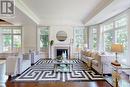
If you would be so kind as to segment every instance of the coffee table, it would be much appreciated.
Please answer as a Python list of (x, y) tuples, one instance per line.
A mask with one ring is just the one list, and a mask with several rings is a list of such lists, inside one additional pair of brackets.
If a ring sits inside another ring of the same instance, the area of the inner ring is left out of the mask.
[(73, 68), (73, 63), (69, 60), (63, 60), (61, 61), (54, 61), (54, 72), (72, 72)]

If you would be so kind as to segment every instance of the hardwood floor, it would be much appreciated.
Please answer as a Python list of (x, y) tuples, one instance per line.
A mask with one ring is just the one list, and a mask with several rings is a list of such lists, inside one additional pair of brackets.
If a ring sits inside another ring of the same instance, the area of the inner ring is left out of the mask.
[(6, 87), (112, 87), (105, 81), (94, 81), (90, 82), (92, 81), (88, 82), (43, 82), (45, 83), (41, 82), (34, 82), (36, 83), (32, 82), (31, 83), (29, 82), (21, 82), (23, 83), (19, 82), (11, 82), (9, 79), (6, 84)]

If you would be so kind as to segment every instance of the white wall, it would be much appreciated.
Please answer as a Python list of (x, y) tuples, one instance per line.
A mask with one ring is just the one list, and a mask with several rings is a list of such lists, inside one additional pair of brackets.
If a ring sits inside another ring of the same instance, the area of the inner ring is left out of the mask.
[[(72, 45), (71, 47), (70, 40), (74, 39), (73, 38), (73, 26), (62, 26), (58, 25), (60, 26), (50, 26), (50, 35), (49, 33), (50, 37), (49, 35), (49, 40), (54, 40), (54, 46), (53, 44), (52, 49), (49, 49), (49, 58), (55, 57), (54, 56), (55, 54), (53, 53), (55, 53), (53, 48), (56, 44), (57, 45), (63, 46), (61, 45), (66, 46), (70, 46), (70, 49), (68, 50), (72, 51), (70, 53), (71, 56), (73, 51), (72, 49)], [(67, 33), (67, 39), (64, 41), (58, 41), (56, 37), (57, 32), (60, 32), (58, 31), (63, 31)]]
[(36, 47), (37, 44), (36, 43), (37, 41), (36, 36), (37, 38), (36, 34), (37, 36), (36, 31), (36, 25), (34, 24), (26, 24), (28, 25), (23, 25), (23, 32), (22, 30), (23, 38), (22, 36), (23, 40), (22, 42), (24, 51), (27, 52), (30, 50), (28, 49), (36, 49), (37, 45)]
[[(70, 44), (70, 39), (73, 39), (73, 27), (71, 26), (50, 26), (50, 35), (49, 39), (52, 40), (54, 40), (54, 44)], [(57, 40), (56, 35), (58, 31), (65, 31), (67, 34), (67, 39), (66, 40), (62, 42)]]

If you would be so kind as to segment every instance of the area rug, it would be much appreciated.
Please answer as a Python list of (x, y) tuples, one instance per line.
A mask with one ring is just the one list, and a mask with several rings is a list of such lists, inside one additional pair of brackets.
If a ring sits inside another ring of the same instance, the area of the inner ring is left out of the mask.
[(36, 64), (32, 66), (24, 72), (19, 76), (14, 79), (13, 80), (13, 81), (24, 82), (31, 82), (29, 81), (33, 82), (31, 81), (38, 82), (46, 82), (55, 81), (53, 82), (58, 81), (62, 82), (77, 81), (91, 81), (104, 80), (100, 74), (98, 74), (95, 72), (91, 70), (89, 70), (85, 63), (84, 63), (80, 60), (70, 60), (72, 64), (73, 62), (73, 70), (70, 72), (54, 72), (54, 65), (53, 60), (50, 60), (40, 59)]

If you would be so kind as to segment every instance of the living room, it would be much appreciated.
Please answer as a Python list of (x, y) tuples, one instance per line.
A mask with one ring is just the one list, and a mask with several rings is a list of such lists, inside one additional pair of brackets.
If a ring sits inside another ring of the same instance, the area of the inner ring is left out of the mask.
[(67, 1), (63, 0), (39, 0), (35, 1), (27, 0), (2, 0), (0, 3), (1, 10), (0, 15), (0, 87), (43, 87), (55, 87), (59, 86), (66, 87), (73, 87), (71, 86), (78, 87), (130, 87), (130, 54), (128, 53), (130, 50), (130, 28), (130, 0), (75, 0), (71, 0)]

